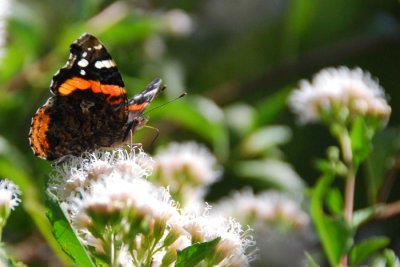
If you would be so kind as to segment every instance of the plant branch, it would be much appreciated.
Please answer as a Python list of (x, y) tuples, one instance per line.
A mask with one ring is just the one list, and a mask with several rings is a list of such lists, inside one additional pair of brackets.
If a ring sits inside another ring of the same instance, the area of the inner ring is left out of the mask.
[(400, 168), (400, 150), (396, 155), (394, 164), (393, 165), (389, 170), (386, 175), (382, 186), (379, 192), (378, 198), (378, 202), (386, 202), (395, 181), (397, 173)]
[(380, 220), (389, 218), (400, 214), (400, 200), (399, 200), (392, 203), (386, 204), (383, 209), (383, 211), (378, 214), (375, 218), (376, 219)]

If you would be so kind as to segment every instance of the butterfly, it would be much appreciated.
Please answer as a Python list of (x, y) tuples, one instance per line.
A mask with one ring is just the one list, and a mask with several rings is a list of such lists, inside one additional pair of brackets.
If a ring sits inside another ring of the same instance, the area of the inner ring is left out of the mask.
[(69, 58), (65, 65), (54, 74), (50, 87), (52, 95), (43, 106), (38, 109), (32, 119), (29, 136), (30, 144), (35, 155), (50, 161), (57, 160), (56, 165), (71, 156), (80, 156), (83, 152), (103, 148), (112, 148), (121, 146), (129, 142), (130, 136), (145, 125), (149, 118), (142, 115), (160, 90), (161, 78), (154, 79), (143, 91), (128, 99), (123, 80), (114, 61), (102, 43), (92, 35), (85, 33), (71, 44)]

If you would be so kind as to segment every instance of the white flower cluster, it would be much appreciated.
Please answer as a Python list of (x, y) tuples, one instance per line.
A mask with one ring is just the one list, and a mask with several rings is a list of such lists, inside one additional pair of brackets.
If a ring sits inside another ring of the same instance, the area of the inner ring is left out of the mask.
[(7, 20), (11, 14), (13, 1), (11, 0), (0, 0), (0, 50), (0, 63), (5, 53), (5, 49), (7, 37)]
[(253, 224), (256, 229), (266, 229), (269, 227), (269, 223), (283, 221), (292, 226), (302, 228), (308, 226), (310, 220), (306, 212), (301, 209), (299, 201), (298, 201), (284, 193), (276, 191), (265, 191), (255, 195), (251, 189), (247, 188), (239, 192), (234, 192), (231, 197), (222, 200), (213, 206), (213, 213), (225, 216), (231, 216), (237, 219), (242, 223), (249, 223), (249, 219), (253, 221)]
[(351, 69), (343, 66), (338, 68), (327, 68), (322, 70), (314, 76), (312, 82), (305, 80), (300, 80), (300, 87), (293, 92), (289, 100), (289, 105), (293, 111), (298, 115), (301, 122), (305, 123), (319, 121), (321, 117), (322, 112), (326, 112), (336, 105), (348, 108), (350, 114), (369, 115), (387, 118), (391, 114), (391, 109), (386, 100), (383, 88), (379, 85), (378, 81), (371, 77), (370, 73), (366, 72), (359, 68)]
[(164, 14), (163, 20), (163, 24), (168, 33), (172, 35), (179, 36), (184, 36), (188, 35), (192, 32), (193, 28), (193, 22), (191, 17), (184, 11), (180, 9), (172, 9), (174, 10), (170, 10)]
[(253, 230), (249, 228), (247, 231), (243, 230), (241, 224), (231, 217), (215, 216), (209, 215), (208, 212), (211, 207), (206, 207), (202, 213), (192, 214), (187, 214), (186, 219), (184, 222), (184, 229), (189, 232), (192, 238), (193, 239), (199, 242), (209, 241), (221, 236), (221, 240), (218, 244), (216, 249), (217, 253), (222, 260), (217, 266), (231, 266), (233, 267), (248, 266), (250, 261), (255, 260), (257, 251), (255, 247), (256, 243), (252, 237)]
[(202, 199), (206, 191), (207, 186), (214, 183), (220, 179), (221, 173), (221, 167), (217, 164), (217, 160), (214, 156), (205, 146), (192, 142), (179, 143), (173, 142), (166, 147), (158, 151), (154, 157), (154, 171), (153, 176), (155, 177), (154, 181), (158, 184), (166, 187), (168, 186), (170, 191), (173, 196), (180, 195), (180, 200), (182, 205), (187, 206), (197, 202)]
[(170, 182), (174, 183), (174, 177), (177, 172), (187, 171), (192, 182), (197, 185), (209, 185), (215, 182), (220, 178), (221, 172), (220, 168), (217, 164), (217, 160), (216, 159), (205, 146), (197, 144), (196, 142), (192, 142), (180, 143), (172, 142), (165, 148), (160, 150), (154, 157), (155, 167), (160, 170), (168, 183)]
[[(197, 242), (210, 241), (217, 237), (221, 237), (214, 254), (223, 251), (219, 256), (218, 261), (214, 260), (219, 266), (240, 259), (241, 266), (247, 266), (249, 261), (248, 254), (250, 249), (255, 245), (248, 231), (244, 232), (241, 228), (240, 224), (231, 219), (216, 218), (200, 213), (191, 212), (180, 209), (178, 203), (172, 200), (171, 196), (165, 188), (155, 186), (145, 179), (151, 172), (152, 159), (142, 151), (128, 151), (119, 149), (112, 152), (96, 152), (85, 158), (75, 158), (68, 163), (58, 167), (56, 173), (52, 179), (52, 190), (60, 197), (75, 230), (83, 244), (94, 247), (96, 252), (108, 256), (110, 249), (111, 240), (116, 240), (122, 244), (120, 250), (114, 258), (124, 266), (139, 266), (150, 258), (154, 262), (158, 262), (166, 266), (172, 264), (177, 258), (177, 249), (183, 249)], [(198, 226), (194, 232), (194, 225)]]
[(2, 179), (4, 180), (0, 180), (0, 207), (5, 207), (8, 209), (14, 210), (14, 208), (18, 206), (21, 201), (18, 196), (21, 192), (19, 189), (18, 185), (15, 184), (11, 181), (7, 179)]

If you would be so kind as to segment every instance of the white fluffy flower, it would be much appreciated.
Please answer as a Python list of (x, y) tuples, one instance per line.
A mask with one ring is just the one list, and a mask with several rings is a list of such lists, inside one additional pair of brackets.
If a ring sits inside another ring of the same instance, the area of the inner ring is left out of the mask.
[(190, 16), (184, 11), (180, 9), (174, 9), (165, 13), (164, 17), (163, 18), (163, 24), (164, 24), (167, 31), (168, 32), (173, 35), (180, 36), (184, 36), (189, 34), (192, 32), (193, 26), (192, 20)]
[(217, 245), (215, 252), (220, 258), (220, 262), (215, 266), (249, 266), (249, 262), (255, 258), (256, 249), (252, 234), (252, 229), (243, 230), (241, 224), (231, 217), (209, 216), (208, 211), (212, 207), (208, 206), (201, 212), (186, 214), (181, 223), (183, 222), (183, 228), (192, 236), (192, 242), (202, 242), (214, 240), (215, 238), (220, 237), (221, 239)]
[(299, 201), (284, 193), (276, 191), (265, 191), (255, 195), (251, 189), (245, 189), (240, 192), (235, 192), (228, 198), (222, 200), (215, 204), (212, 213), (222, 216), (231, 216), (237, 219), (242, 223), (248, 223), (252, 221), (254, 227), (267, 229), (269, 223), (284, 221), (288, 224), (300, 228), (308, 226), (310, 220), (307, 214), (301, 209)]
[(312, 82), (305, 80), (301, 80), (299, 89), (294, 90), (289, 100), (289, 104), (294, 113), (298, 115), (301, 122), (314, 122), (320, 120), (321, 112), (331, 109), (333, 105), (337, 105), (347, 107), (351, 114), (371, 115), (386, 118), (390, 115), (391, 109), (386, 100), (383, 88), (379, 84), (377, 80), (372, 78), (369, 72), (364, 72), (361, 68), (350, 69), (343, 66), (338, 68), (327, 68), (322, 70), (314, 76)]
[(0, 181), (0, 207), (4, 206), (12, 210), (14, 210), (14, 208), (18, 206), (21, 201), (18, 197), (18, 196), (21, 192), (19, 189), (18, 185), (15, 184), (11, 181), (7, 179), (4, 179)]
[[(250, 224), (254, 229), (254, 236), (257, 243), (258, 250), (255, 266), (300, 266), (299, 263), (305, 259), (304, 254), (304, 249), (310, 246), (314, 242), (315, 236), (311, 229), (310, 219), (306, 212), (301, 209), (301, 198), (296, 198), (290, 195), (276, 191), (264, 191), (254, 195), (251, 189), (247, 188), (243, 190), (234, 192), (231, 196), (220, 201), (214, 205), (211, 214), (222, 216), (231, 216), (238, 220), (241, 224)], [(286, 255), (291, 255), (291, 257), (286, 257)]]
[(56, 173), (52, 178), (51, 188), (55, 191), (67, 211), (75, 229), (84, 244), (94, 246), (97, 251), (102, 251), (101, 244), (87, 229), (89, 225), (96, 223), (88, 212), (93, 212), (101, 214), (112, 214), (122, 211), (127, 208), (133, 208), (137, 213), (144, 214), (150, 220), (170, 218), (178, 212), (175, 202), (171, 200), (169, 193), (163, 188), (157, 188), (145, 179), (151, 172), (152, 159), (142, 151), (118, 149), (111, 152), (97, 152), (90, 154), (85, 158), (77, 157), (66, 163), (56, 168)]
[[(76, 157), (56, 169), (56, 173), (52, 178), (51, 187), (54, 193), (60, 196), (61, 204), (81, 242), (87, 246), (93, 247), (96, 253), (108, 258), (112, 258), (110, 247), (116, 242), (122, 246), (115, 256), (117, 261), (124, 266), (140, 266), (150, 260), (168, 265), (177, 260), (177, 249), (183, 249), (195, 242), (210, 241), (221, 236), (216, 252), (221, 264), (231, 263), (235, 266), (248, 266), (248, 256), (247, 249), (255, 244), (248, 230), (243, 232), (240, 224), (231, 219), (217, 218), (179, 209), (179, 204), (172, 199), (168, 190), (163, 187), (157, 187), (145, 179), (151, 172), (152, 159), (143, 152), (127, 151), (119, 149), (112, 152), (107, 152), (87, 154), (85, 158)], [(152, 248), (147, 247), (152, 243)]]
[(87, 231), (87, 227), (96, 222), (91, 218), (91, 214), (105, 214), (105, 216), (113, 217), (113, 214), (125, 214), (127, 210), (133, 210), (135, 215), (139, 215), (139, 218), (131, 217), (131, 219), (140, 220), (144, 218), (151, 223), (156, 221), (160, 221), (166, 223), (170, 218), (179, 214), (176, 203), (172, 200), (167, 190), (153, 186), (150, 182), (140, 177), (133, 177), (129, 178), (124, 176), (119, 173), (114, 173), (106, 179), (97, 180), (92, 182), (90, 186), (90, 190), (84, 190), (79, 193), (80, 197), (77, 197), (71, 200), (72, 209), (70, 209), (71, 213), (71, 220), (83, 242), (87, 245), (93, 246), (100, 251), (99, 244)]
[(169, 144), (169, 146), (159, 151), (154, 157), (155, 167), (161, 174), (166, 181), (164, 181), (172, 187), (177, 183), (176, 178), (177, 173), (188, 172), (189, 177), (187, 177), (190, 181), (196, 185), (209, 185), (217, 181), (220, 177), (221, 172), (216, 159), (205, 146), (197, 144), (196, 142), (178, 143), (174, 142)]
[(133, 149), (131, 150), (117, 149), (111, 152), (107, 151), (99, 152), (99, 151), (89, 154), (85, 154), (84, 157), (74, 157), (69, 161), (55, 168), (55, 172), (51, 177), (51, 189), (56, 191), (60, 200), (64, 201), (68, 201), (71, 197), (75, 197), (77, 191), (86, 190), (90, 185), (91, 181), (100, 180), (106, 180), (112, 176), (135, 177), (147, 178), (151, 173), (152, 169), (152, 159), (145, 153), (141, 149), (137, 150)]
[(13, 1), (11, 0), (0, 0), (0, 61), (3, 57), (5, 52), (5, 48), (7, 36), (7, 20), (11, 14)]

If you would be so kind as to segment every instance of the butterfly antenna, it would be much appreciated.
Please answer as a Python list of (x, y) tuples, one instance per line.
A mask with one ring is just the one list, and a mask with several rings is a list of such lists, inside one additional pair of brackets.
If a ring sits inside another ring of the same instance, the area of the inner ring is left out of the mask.
[[(142, 115), (147, 115), (145, 114), (149, 113), (154, 110), (160, 108), (164, 106), (181, 98), (187, 95), (187, 94), (185, 91), (184, 93), (177, 97), (167, 102), (162, 104), (147, 111)], [(162, 87), (165, 88), (166, 88), (166, 86)]]
[(151, 126), (145, 125), (142, 127), (147, 128), (157, 131), (156, 132), (157, 134), (156, 135), (153, 139), (150, 146), (152, 146), (158, 138), (160, 134), (160, 130), (157, 128)]

